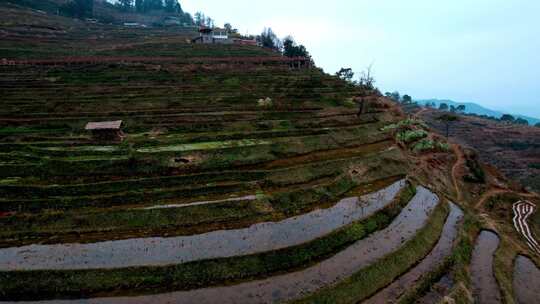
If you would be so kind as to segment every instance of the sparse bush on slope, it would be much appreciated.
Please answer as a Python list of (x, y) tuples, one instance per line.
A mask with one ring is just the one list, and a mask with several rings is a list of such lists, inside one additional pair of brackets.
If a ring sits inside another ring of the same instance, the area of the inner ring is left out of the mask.
[(408, 118), (397, 123), (386, 126), (382, 130), (386, 132), (392, 132), (397, 142), (404, 147), (411, 149), (414, 153), (435, 152), (446, 152), (450, 150), (449, 144), (447, 142), (428, 131), (428, 127), (423, 121), (412, 118)]

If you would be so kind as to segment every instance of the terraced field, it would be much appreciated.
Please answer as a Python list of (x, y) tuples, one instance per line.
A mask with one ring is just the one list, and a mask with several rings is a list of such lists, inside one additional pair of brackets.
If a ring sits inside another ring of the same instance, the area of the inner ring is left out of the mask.
[[(0, 302), (87, 303), (429, 303), (450, 300), (466, 304), (480, 298), (477, 278), (488, 280), (500, 293), (501, 301), (525, 303), (535, 295), (523, 290), (521, 283), (538, 272), (531, 268), (537, 261), (513, 227), (512, 204), (475, 196), (489, 190), (495, 178), (487, 171), (486, 184), (472, 184), (457, 175), (467, 170), (445, 140), (430, 133), (423, 122), (405, 117), (398, 108), (375, 90), (352, 85), (311, 66), (294, 67), (282, 56), (269, 50), (239, 46), (196, 46), (184, 42), (189, 33), (172, 33), (163, 29), (133, 30), (91, 24), (0, 6), (14, 18), (3, 22), (4, 37), (15, 44), (0, 42), (0, 55), (12, 63), (0, 66), (0, 223)], [(100, 141), (83, 130), (87, 122), (123, 120), (123, 141)], [(483, 229), (498, 230), (501, 245), (482, 252)], [(361, 98), (366, 106), (360, 115), (356, 102)], [(104, 33), (103, 38), (87, 41), (98, 33)], [(29, 42), (39, 36), (38, 47)], [(74, 57), (62, 58), (64, 50)]]

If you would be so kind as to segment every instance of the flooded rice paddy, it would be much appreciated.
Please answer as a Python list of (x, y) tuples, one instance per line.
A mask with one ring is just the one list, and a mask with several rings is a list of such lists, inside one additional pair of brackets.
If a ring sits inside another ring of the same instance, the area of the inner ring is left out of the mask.
[(464, 214), (459, 207), (452, 203), (450, 205), (450, 213), (443, 228), (442, 234), (438, 242), (428, 256), (421, 261), (418, 265), (396, 280), (384, 289), (366, 301), (365, 303), (375, 304), (380, 303), (396, 303), (399, 299), (411, 286), (415, 286), (423, 276), (433, 270), (443, 262), (445, 258), (449, 256), (452, 252), (453, 244), (457, 237), (458, 229), (458, 224)]
[(476, 303), (482, 304), (485, 303), (501, 303), (501, 294), (496, 279), (494, 275), (493, 266), (494, 255), (499, 246), (500, 240), (496, 233), (489, 231), (482, 231), (477, 239), (472, 258), (471, 267), (473, 293)]
[(531, 259), (524, 256), (518, 256), (515, 262), (513, 287), (515, 292), (516, 300), (517, 304), (527, 304), (540, 303), (540, 270)]
[(425, 226), (431, 213), (439, 201), (438, 197), (423, 187), (419, 187), (416, 195), (388, 227), (375, 233), (370, 236), (355, 243), (339, 253), (316, 265), (300, 271), (276, 276), (261, 280), (248, 282), (230, 286), (217, 287), (147, 296), (133, 297), (104, 298), (84, 300), (48, 301), (39, 303), (109, 303), (113, 304), (134, 303), (195, 303), (199, 304), (222, 303), (276, 303), (301, 298), (324, 287), (335, 284), (375, 262), (386, 255), (397, 250), (406, 242), (415, 236), (417, 232)]
[(363, 196), (344, 199), (331, 208), (318, 210), (279, 222), (260, 223), (244, 229), (216, 231), (198, 235), (167, 238), (143, 238), (84, 244), (33, 245), (21, 247), (0, 249), (0, 271), (27, 270), (50, 270), (118, 268), (141, 266), (162, 266), (172, 264), (178, 264), (201, 260), (246, 255), (275, 250), (298, 245), (319, 238), (351, 223), (366, 218), (387, 206), (405, 185), (405, 181), (401, 180), (377, 192)]

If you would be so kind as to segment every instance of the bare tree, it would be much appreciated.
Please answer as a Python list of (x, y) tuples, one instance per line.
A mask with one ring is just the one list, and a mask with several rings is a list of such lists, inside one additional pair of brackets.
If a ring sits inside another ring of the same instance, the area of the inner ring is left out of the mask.
[(375, 88), (374, 86), (375, 80), (372, 74), (372, 70), (373, 64), (370, 64), (363, 72), (362, 70), (361, 76), (359, 81), (359, 85), (364, 88), (369, 90), (373, 90)]

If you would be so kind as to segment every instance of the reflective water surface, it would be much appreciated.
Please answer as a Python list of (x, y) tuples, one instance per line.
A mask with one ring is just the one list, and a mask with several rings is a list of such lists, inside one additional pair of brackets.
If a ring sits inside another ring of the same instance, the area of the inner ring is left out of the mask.
[(516, 300), (518, 304), (525, 304), (540, 303), (540, 270), (531, 259), (524, 256), (518, 256), (515, 262), (513, 287), (516, 295)]
[(155, 266), (184, 263), (199, 260), (252, 254), (284, 248), (301, 244), (326, 235), (335, 230), (371, 215), (387, 206), (405, 185), (405, 181), (401, 180), (377, 192), (363, 196), (344, 199), (331, 208), (318, 210), (279, 222), (260, 223), (244, 229), (216, 231), (198, 235), (164, 238), (143, 238), (84, 244), (33, 245), (21, 247), (0, 249), (0, 270), (82, 269), (111, 268), (118, 268), (138, 266)]
[(454, 242), (457, 236), (458, 230), (458, 223), (463, 216), (463, 213), (459, 207), (452, 203), (450, 203), (450, 213), (443, 228), (442, 234), (438, 242), (428, 256), (421, 261), (418, 265), (402, 276), (400, 277), (387, 287), (365, 302), (374, 304), (381, 303), (396, 303), (399, 299), (411, 286), (415, 286), (422, 277), (424, 275), (435, 269), (439, 265), (451, 254)]
[(501, 303), (501, 294), (493, 270), (493, 263), (494, 255), (499, 245), (500, 241), (499, 237), (494, 233), (490, 231), (482, 231), (477, 239), (471, 262), (471, 270), (473, 290), (473, 294), (477, 303)]
[(326, 286), (334, 284), (348, 277), (373, 263), (388, 254), (398, 249), (406, 242), (415, 236), (418, 230), (425, 226), (432, 211), (440, 201), (437, 196), (424, 188), (419, 187), (416, 195), (395, 220), (385, 229), (379, 231), (366, 238), (359, 241), (337, 254), (314, 266), (295, 272), (280, 275), (261, 280), (248, 282), (230, 286), (217, 287), (147, 296), (134, 297), (102, 298), (86, 300), (51, 301), (41, 303), (109, 303), (113, 304), (136, 303), (192, 303), (196, 304), (231, 303), (274, 303), (301, 298)]

